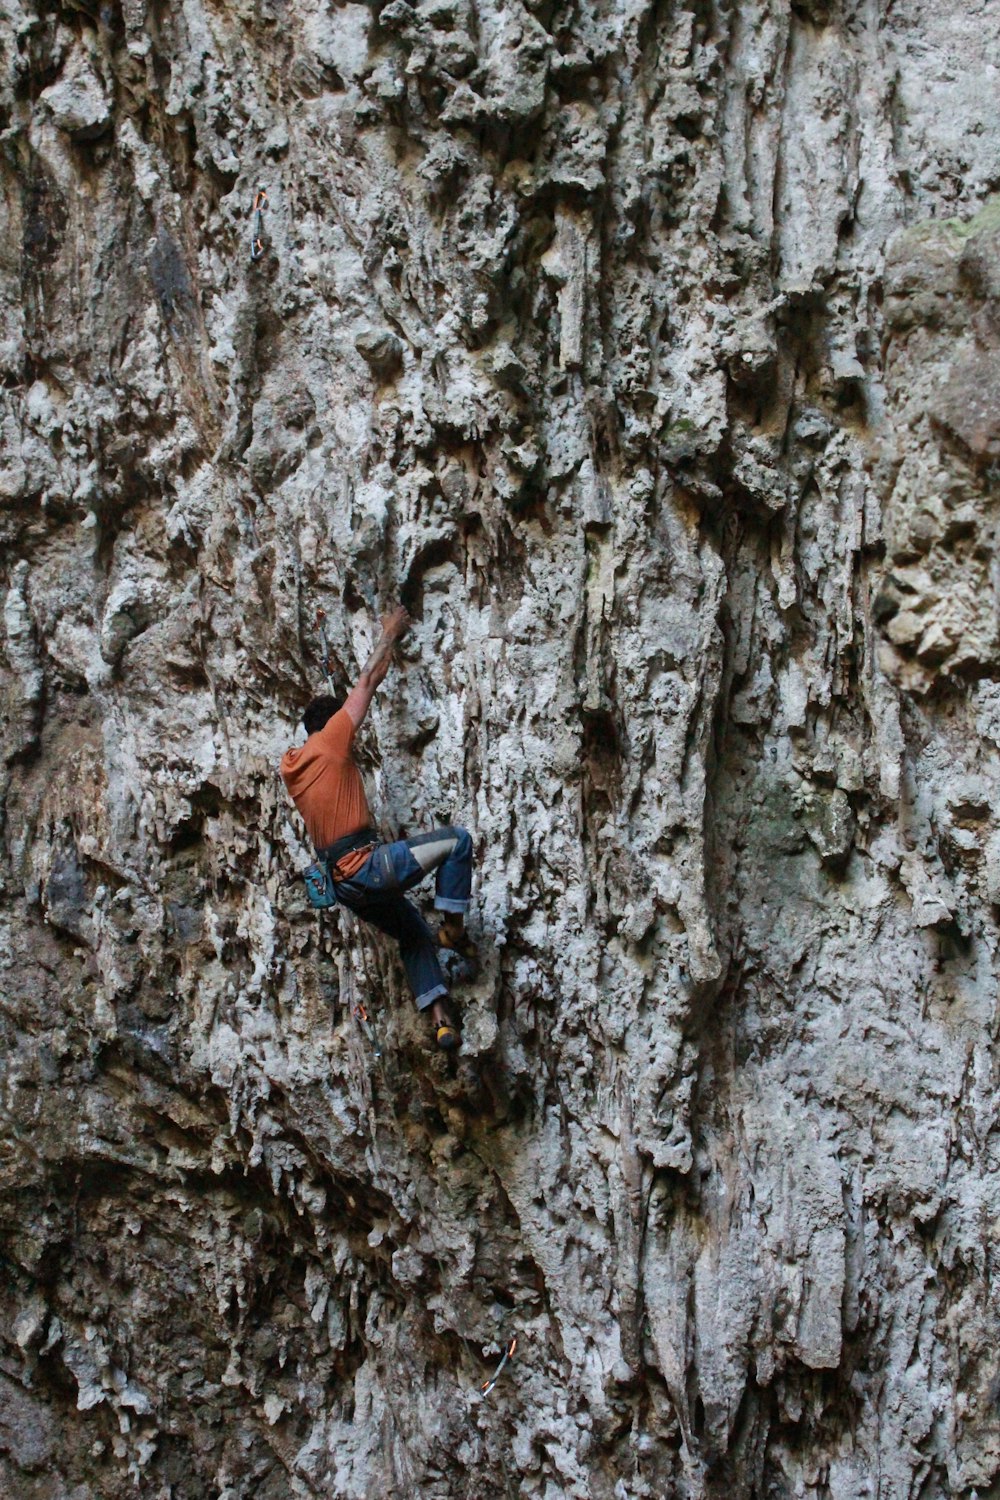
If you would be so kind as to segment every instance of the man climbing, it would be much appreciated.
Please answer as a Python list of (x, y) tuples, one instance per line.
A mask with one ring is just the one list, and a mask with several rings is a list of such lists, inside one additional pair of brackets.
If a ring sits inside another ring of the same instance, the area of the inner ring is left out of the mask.
[[(351, 755), (354, 737), (391, 662), (394, 647), (411, 623), (405, 609), (399, 606), (381, 618), (382, 634), (346, 701), (327, 695), (312, 699), (302, 718), (308, 737), (303, 746), (287, 750), (280, 761), (281, 775), (323, 862), (329, 867), (338, 901), (366, 921), (396, 939), (418, 1009), (430, 1011), (439, 1046), (448, 1051), (459, 1045), (458, 1027), (446, 1002), (448, 992), (437, 954), (438, 947), (474, 959), (475, 949), (465, 930), (464, 915), (470, 901), (472, 841), (464, 827), (443, 827), (413, 838), (383, 844), (374, 830), (361, 775)], [(444, 914), (436, 937), (418, 910), (402, 893), (436, 870), (435, 907)]]

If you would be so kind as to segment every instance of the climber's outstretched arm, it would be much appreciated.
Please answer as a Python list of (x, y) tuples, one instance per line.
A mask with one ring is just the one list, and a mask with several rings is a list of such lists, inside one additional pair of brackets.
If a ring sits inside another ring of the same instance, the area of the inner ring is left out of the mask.
[(359, 727), (367, 713), (375, 691), (386, 675), (391, 661), (395, 644), (409, 627), (410, 618), (405, 608), (399, 606), (381, 618), (382, 631), (381, 636), (364, 667), (356, 685), (349, 694), (344, 705), (355, 727)]

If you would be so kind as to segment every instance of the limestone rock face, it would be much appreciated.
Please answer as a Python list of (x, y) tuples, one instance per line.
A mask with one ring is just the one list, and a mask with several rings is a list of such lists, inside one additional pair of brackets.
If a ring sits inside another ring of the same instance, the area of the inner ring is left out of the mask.
[[(3, 824), (0, 862), (0, 1493), (30, 1500), (277, 1500), (298, 1497), (921, 1500), (999, 1494), (997, 988), (1000, 845), (1000, 580), (996, 550), (1000, 367), (998, 9), (984, 0), (561, 6), (446, 0), (390, 3), (0, 0), (0, 553)], [(393, 599), (416, 621), (361, 739), (361, 754), (386, 836), (459, 821), (474, 834), (482, 972), (462, 985), (463, 1054), (436, 1056), (388, 945), (341, 914), (318, 919), (295, 877), (311, 854), (276, 769), (311, 693), (356, 674)], [(487, 1395), (480, 1391), (514, 1336), (516, 1351)]]
[(59, 128), (78, 141), (90, 140), (102, 134), (110, 126), (110, 113), (108, 101), (100, 81), (88, 64), (86, 54), (79, 49), (65, 68), (65, 75), (42, 91), (40, 98)]

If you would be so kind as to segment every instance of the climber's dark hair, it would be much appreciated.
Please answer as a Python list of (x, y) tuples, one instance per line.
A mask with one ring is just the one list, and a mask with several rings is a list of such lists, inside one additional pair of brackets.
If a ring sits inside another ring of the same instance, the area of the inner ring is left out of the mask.
[(311, 700), (304, 711), (302, 721), (308, 736), (322, 729), (327, 723), (343, 706), (345, 700), (328, 695), (320, 695)]

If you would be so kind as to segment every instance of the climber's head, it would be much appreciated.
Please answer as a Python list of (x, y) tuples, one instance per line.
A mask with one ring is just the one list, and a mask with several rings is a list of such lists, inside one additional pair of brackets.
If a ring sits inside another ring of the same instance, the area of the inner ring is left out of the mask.
[(343, 706), (344, 700), (330, 695), (321, 695), (312, 699), (304, 711), (302, 720), (308, 736), (322, 729), (327, 723)]

